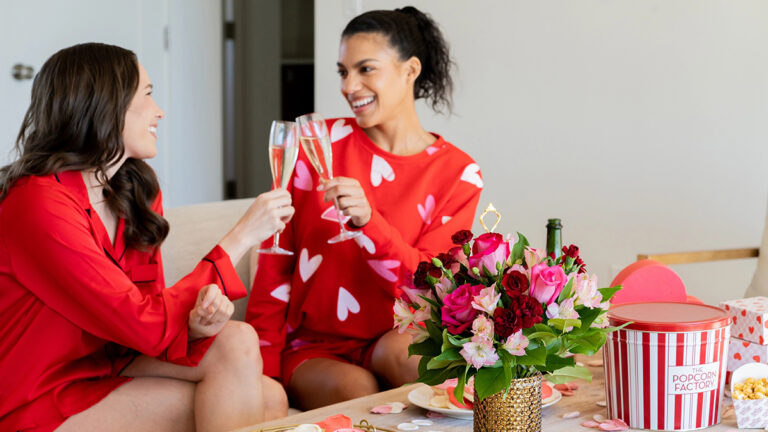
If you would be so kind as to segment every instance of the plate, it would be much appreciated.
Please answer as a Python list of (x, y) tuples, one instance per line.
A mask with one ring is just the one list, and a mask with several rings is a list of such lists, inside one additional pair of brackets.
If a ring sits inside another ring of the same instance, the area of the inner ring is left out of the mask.
[(408, 400), (415, 405), (427, 410), (437, 412), (453, 418), (468, 420), (472, 420), (473, 416), (473, 410), (455, 408), (451, 409), (434, 407), (429, 403), (434, 394), (434, 393), (431, 387), (423, 384), (417, 388), (408, 393)]
[[(434, 394), (432, 387), (422, 384), (417, 388), (408, 393), (408, 400), (415, 405), (427, 410), (437, 412), (453, 418), (469, 420), (473, 418), (473, 410), (454, 408), (450, 409), (431, 406), (429, 403)], [(542, 408), (550, 406), (556, 403), (562, 399), (562, 394), (557, 390), (553, 388), (553, 394), (546, 402), (542, 404)]]

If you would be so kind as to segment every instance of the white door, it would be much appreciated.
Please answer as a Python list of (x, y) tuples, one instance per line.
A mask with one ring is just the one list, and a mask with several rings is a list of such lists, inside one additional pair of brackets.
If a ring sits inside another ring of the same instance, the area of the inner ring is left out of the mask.
[[(12, 75), (13, 65), (31, 66), (35, 74), (47, 58), (60, 49), (82, 42), (100, 42), (118, 45), (134, 51), (147, 70), (156, 88), (155, 97), (161, 107), (165, 106), (168, 98), (167, 72), (167, 52), (164, 39), (168, 13), (167, 0), (156, 1), (142, 0), (131, 1), (121, 0), (0, 0), (0, 164), (5, 165), (16, 156), (11, 154), (24, 114), (29, 106), (32, 79), (15, 79)], [(161, 160), (156, 160), (151, 164), (161, 166)]]

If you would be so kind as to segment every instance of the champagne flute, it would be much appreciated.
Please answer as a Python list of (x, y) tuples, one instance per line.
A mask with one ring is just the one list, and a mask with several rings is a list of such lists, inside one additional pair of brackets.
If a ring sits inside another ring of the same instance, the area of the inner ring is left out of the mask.
[[(296, 127), (296, 123), (285, 121), (273, 121), (271, 128), (269, 142), (269, 154), (270, 164), (273, 181), (272, 188), (286, 188), (291, 177), (298, 155), (298, 136)], [(292, 251), (286, 250), (279, 247), (279, 240), (280, 232), (274, 234), (273, 246), (268, 249), (262, 249), (257, 252), (261, 253), (283, 255), (295, 255)]]
[[(332, 152), (330, 138), (325, 120), (320, 114), (314, 113), (299, 116), (296, 120), (300, 134), (301, 145), (309, 160), (317, 172), (322, 181), (327, 181), (333, 178), (332, 167)], [(328, 240), (329, 245), (354, 238), (360, 235), (361, 231), (349, 231), (345, 229), (341, 211), (339, 207), (338, 199), (334, 199), (334, 205), (340, 228), (340, 234)]]

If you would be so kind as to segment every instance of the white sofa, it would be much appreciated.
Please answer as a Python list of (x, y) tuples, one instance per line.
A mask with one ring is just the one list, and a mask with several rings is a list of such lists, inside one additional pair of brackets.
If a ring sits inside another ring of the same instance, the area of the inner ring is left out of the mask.
[[(191, 205), (165, 209), (165, 217), (170, 225), (169, 235), (161, 247), (166, 285), (171, 286), (184, 276), (193, 270), (197, 264), (237, 222), (254, 200), (254, 198), (250, 198)], [(247, 253), (235, 267), (248, 292), (250, 292), (254, 272), (250, 268), (250, 253)], [(235, 311), (232, 319), (243, 320), (248, 297), (235, 301)]]

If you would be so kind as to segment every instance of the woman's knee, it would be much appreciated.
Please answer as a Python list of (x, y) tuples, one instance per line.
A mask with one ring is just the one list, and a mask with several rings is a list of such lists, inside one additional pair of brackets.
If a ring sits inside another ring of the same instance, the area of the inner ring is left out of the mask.
[(244, 364), (256, 366), (260, 375), (261, 374), (262, 364), (260, 353), (259, 340), (256, 332), (252, 326), (246, 323), (239, 321), (229, 321), (222, 331), (216, 337), (216, 339), (209, 350), (217, 363), (230, 366), (244, 363)]
[(289, 405), (288, 398), (282, 384), (266, 376), (262, 376), (263, 399), (265, 407), (265, 421), (280, 418), (287, 416)]

